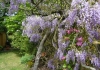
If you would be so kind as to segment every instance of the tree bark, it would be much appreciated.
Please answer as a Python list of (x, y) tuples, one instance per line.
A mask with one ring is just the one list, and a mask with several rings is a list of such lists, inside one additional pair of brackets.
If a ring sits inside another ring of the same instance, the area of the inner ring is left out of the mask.
[(49, 34), (49, 32), (47, 32), (44, 36), (41, 42), (40, 43), (36, 56), (34, 66), (33, 65), (32, 70), (37, 70), (39, 64), (39, 60), (41, 56), (41, 52), (43, 47), (43, 45), (46, 39)]
[(81, 66), (91, 70), (97, 70), (95, 68), (85, 65), (83, 65)]

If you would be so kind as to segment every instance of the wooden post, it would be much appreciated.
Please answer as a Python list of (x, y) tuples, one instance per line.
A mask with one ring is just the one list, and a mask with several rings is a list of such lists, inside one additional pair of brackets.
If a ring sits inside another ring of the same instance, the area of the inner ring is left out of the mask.
[(6, 33), (2, 32), (1, 34), (0, 32), (0, 44), (1, 46), (5, 46), (6, 42)]

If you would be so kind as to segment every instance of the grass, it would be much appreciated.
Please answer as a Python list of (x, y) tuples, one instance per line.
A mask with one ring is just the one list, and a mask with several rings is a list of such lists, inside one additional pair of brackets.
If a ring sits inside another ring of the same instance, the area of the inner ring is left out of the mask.
[(18, 51), (2, 51), (4, 52), (0, 52), (0, 70), (29, 70), (29, 69), (25, 64), (21, 64), (20, 58), (22, 57), (18, 56), (18, 53), (17, 55)]

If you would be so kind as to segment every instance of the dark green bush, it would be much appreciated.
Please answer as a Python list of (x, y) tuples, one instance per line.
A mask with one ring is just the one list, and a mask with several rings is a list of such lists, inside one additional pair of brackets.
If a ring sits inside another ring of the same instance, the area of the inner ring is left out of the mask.
[(0, 33), (3, 32), (7, 32), (7, 29), (4, 25), (0, 24)]

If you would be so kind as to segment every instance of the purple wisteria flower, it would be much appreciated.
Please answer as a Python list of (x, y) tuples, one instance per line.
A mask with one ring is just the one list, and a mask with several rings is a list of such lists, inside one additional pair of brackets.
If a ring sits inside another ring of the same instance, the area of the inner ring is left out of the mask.
[(9, 12), (7, 13), (12, 14), (13, 14), (13, 13), (18, 11), (18, 5), (12, 5), (10, 4)]
[(51, 28), (52, 26), (51, 31), (52, 33), (54, 31), (56, 26), (57, 26), (58, 20), (56, 17), (54, 20), (52, 20), (51, 24), (52, 22), (52, 24)]
[(82, 0), (72, 0), (71, 5), (72, 7), (76, 7), (78, 5), (82, 3)]
[(66, 62), (69, 63), (70, 62), (70, 58), (69, 55), (66, 55)]
[(31, 0), (10, 0), (10, 6), (8, 12), (7, 16), (8, 15), (12, 15), (16, 13), (14, 12), (18, 12), (19, 8), (19, 6), (20, 4), (27, 5), (24, 3), (29, 2), (31, 3)]
[(87, 55), (86, 51), (81, 51), (83, 52), (79, 52), (75, 53), (77, 62), (82, 64), (86, 64), (85, 63), (87, 57)]
[(94, 42), (92, 41), (94, 40), (90, 37), (88, 37), (89, 44), (90, 43)]
[(56, 27), (57, 23), (58, 23), (58, 19), (56, 17), (53, 21), (52, 19), (52, 27)]
[(83, 51), (80, 55), (80, 59), (82, 64), (86, 64), (85, 63), (87, 55), (86, 51)]
[(63, 36), (65, 33), (65, 31), (59, 29), (60, 33), (59, 31), (58, 38), (58, 45), (57, 56), (61, 61), (62, 58), (66, 47), (68, 47), (68, 46), (70, 42), (71, 41), (62, 42), (63, 40)]
[(18, 11), (19, 5), (17, 1), (18, 0), (10, 0), (10, 6), (8, 12), (9, 15), (11, 15)]
[(63, 33), (63, 31), (59, 33), (58, 38), (58, 45), (57, 56), (61, 61), (62, 58), (66, 47), (68, 47), (68, 46), (70, 42), (71, 41), (62, 42), (63, 38), (63, 34), (66, 32)]
[[(46, 30), (49, 30), (50, 31), (50, 28), (52, 30), (52, 28), (55, 29), (56, 26), (58, 22), (58, 19), (56, 18), (50, 22), (50, 21), (46, 21), (43, 19), (43, 17), (37, 16), (36, 15), (29, 16), (22, 22), (22, 25), (24, 28), (23, 28), (23, 35), (25, 35), (26, 34), (30, 38), (30, 41), (34, 41), (34, 42), (37, 42), (39, 40), (40, 37), (39, 35), (42, 35), (40, 34), (41, 32), (40, 32), (40, 29), (42, 31), (46, 29)], [(36, 39), (34, 39), (36, 35)], [(54, 30), (53, 30), (54, 31)], [(37, 35), (38, 34), (38, 35)], [(33, 39), (34, 39), (34, 40)]]
[(73, 50), (69, 50), (66, 56), (66, 61), (68, 64), (71, 59), (74, 63), (75, 61), (75, 52)]
[(26, 0), (17, 0), (19, 4), (20, 3), (24, 4), (28, 1)]
[(58, 47), (57, 53), (58, 54), (56, 54), (59, 59), (62, 60), (62, 58), (64, 54), (64, 52), (59, 48)]
[(48, 67), (53, 70), (55, 70), (55, 68), (53, 64), (53, 59), (52, 59), (48, 61)]
[(71, 41), (68, 41), (64, 42), (58, 42), (58, 45), (61, 50), (64, 51), (67, 46), (68, 48), (68, 46), (70, 42)]
[(63, 37), (66, 32), (64, 32), (66, 31), (62, 29), (58, 29), (59, 33), (58, 34), (58, 47), (61, 48), (65, 48), (62, 46), (68, 46), (65, 44), (68, 44), (61, 41), (63, 41)]
[(22, 22), (23, 27), (24, 27), (23, 31), (23, 35), (27, 35), (30, 39), (30, 41), (37, 42), (40, 40), (41, 36), (41, 34), (39, 32), (39, 28), (44, 29), (45, 28), (44, 21), (41, 17), (35, 16), (34, 15), (32, 16), (27, 17), (25, 21)]
[(84, 47), (88, 45), (86, 44), (88, 43), (84, 42), (81, 47), (83, 48)]
[[(94, 29), (94, 27), (95, 27), (99, 26), (97, 25), (100, 24), (100, 16), (99, 18), (100, 14), (99, 11), (100, 13), (100, 6), (97, 2), (93, 5), (91, 6), (89, 2), (85, 0), (72, 0), (72, 1), (71, 5), (73, 9), (72, 11), (74, 12), (74, 13), (71, 13), (70, 11), (69, 17), (70, 15), (71, 18), (70, 17), (70, 21), (72, 22), (76, 22), (74, 21), (72, 21), (75, 19), (77, 19), (77, 26), (82, 26), (82, 28), (85, 24), (85, 28), (87, 32), (89, 35), (90, 36), (93, 38), (93, 37), (97, 39), (99, 38), (96, 33), (93, 33)], [(77, 13), (76, 14), (76, 16), (75, 13), (75, 12), (73, 10), (75, 10), (75, 8)], [(72, 17), (73, 16), (73, 20), (71, 19)], [(94, 35), (95, 34), (97, 35)]]
[(30, 37), (30, 41), (33, 42), (38, 42), (40, 40), (41, 36), (38, 34), (34, 34)]
[(68, 47), (68, 46), (70, 42), (70, 41), (63, 42), (63, 34), (64, 36), (66, 32), (64, 31), (66, 30), (61, 29), (57, 30), (59, 31), (58, 38), (58, 45), (57, 56), (61, 61), (62, 58), (66, 47)]
[(77, 13), (77, 9), (73, 9), (75, 10), (69, 12), (69, 15), (67, 21), (69, 21), (71, 26), (72, 26), (76, 19)]
[(74, 69), (75, 70), (79, 70), (79, 65), (80, 64), (76, 63)]
[(96, 57), (96, 55), (94, 55), (93, 57), (92, 55), (91, 64), (92, 64), (98, 69), (100, 69), (100, 58)]
[(51, 28), (52, 26), (52, 22), (48, 21), (47, 21), (44, 23), (46, 28)]

